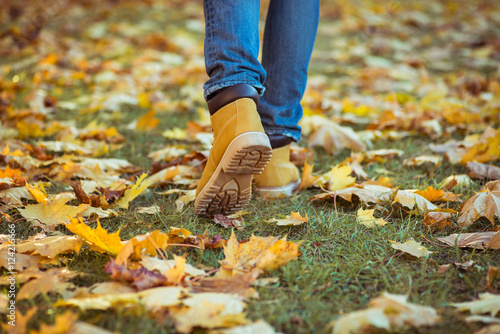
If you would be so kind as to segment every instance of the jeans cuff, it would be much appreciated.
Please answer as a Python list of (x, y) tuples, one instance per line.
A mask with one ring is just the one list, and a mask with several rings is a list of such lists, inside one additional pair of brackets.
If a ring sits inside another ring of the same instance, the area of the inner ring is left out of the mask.
[(207, 87), (205, 87), (204, 93), (205, 101), (209, 95), (218, 91), (218, 90), (238, 84), (247, 84), (252, 86), (256, 89), (261, 97), (265, 90), (265, 88), (260, 82), (244, 80), (234, 80), (232, 81), (228, 81), (216, 83)]
[(296, 142), (300, 142), (301, 136), (301, 132), (300, 130), (296, 131), (292, 131), (288, 129), (278, 128), (274, 128), (272, 129), (265, 127), (265, 133), (269, 135), (281, 135), (286, 136), (291, 138)]

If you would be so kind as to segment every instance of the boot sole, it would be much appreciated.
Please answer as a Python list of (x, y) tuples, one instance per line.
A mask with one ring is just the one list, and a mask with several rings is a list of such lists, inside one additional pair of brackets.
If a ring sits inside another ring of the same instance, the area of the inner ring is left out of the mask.
[(214, 173), (203, 189), (200, 192), (195, 201), (195, 212), (199, 215), (231, 214), (240, 210), (248, 203), (251, 197), (251, 189), (252, 175), (259, 175), (270, 160), (272, 155), (272, 149), (268, 138), (266, 134), (259, 132), (247, 132), (238, 136), (230, 143)]
[(295, 191), (299, 188), (300, 182), (300, 178), (298, 181), (289, 183), (289, 184), (283, 186), (271, 187), (255, 187), (255, 192), (261, 196), (274, 197), (278, 197), (283, 195), (286, 196), (292, 196)]

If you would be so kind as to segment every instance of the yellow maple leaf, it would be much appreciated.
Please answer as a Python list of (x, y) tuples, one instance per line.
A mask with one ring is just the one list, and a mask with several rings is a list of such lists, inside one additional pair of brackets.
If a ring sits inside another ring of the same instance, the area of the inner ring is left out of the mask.
[(147, 114), (142, 117), (139, 118), (136, 125), (135, 129), (141, 131), (148, 131), (153, 129), (157, 127), (160, 121), (156, 118), (154, 118), (155, 112), (154, 108), (147, 113)]
[(150, 181), (145, 179), (147, 175), (147, 173), (143, 173), (138, 179), (136, 183), (130, 188), (125, 191), (124, 196), (117, 201), (116, 204), (117, 207), (125, 209), (128, 209), (129, 203), (141, 194), (151, 185)]
[(57, 225), (66, 223), (70, 221), (69, 217), (73, 217), (83, 213), (89, 206), (85, 204), (82, 204), (77, 207), (68, 205), (65, 204), (70, 200), (70, 198), (62, 196), (55, 198), (57, 197), (50, 198), (41, 203), (32, 205), (28, 205), (23, 209), (18, 209), (21, 215), (31, 221), (35, 220), (34, 226), (38, 226), (41, 224), (44, 229), (52, 229)]
[(287, 218), (283, 219), (277, 219), (273, 218), (267, 221), (270, 222), (276, 222), (276, 225), (283, 226), (296, 225), (300, 225), (306, 222), (309, 220), (307, 215), (307, 213), (305, 217), (302, 217), (299, 212), (291, 212), (291, 214), (285, 217)]
[(403, 243), (391, 241), (391, 247), (395, 249), (400, 250), (411, 255), (419, 258), (424, 256), (425, 257), (432, 253), (432, 252), (428, 251), (424, 246), (422, 246), (420, 242), (416, 242), (415, 240), (411, 239), (410, 239)]
[(82, 242), (80, 238), (76, 236), (51, 236), (40, 239), (33, 240), (21, 243), (16, 246), (16, 251), (19, 253), (34, 255), (39, 255), (45, 257), (51, 258), (55, 258), (59, 254), (74, 251), (79, 252)]
[(171, 283), (175, 285), (179, 284), (182, 278), (185, 274), (186, 263), (186, 259), (187, 258), (175, 255), (174, 254), (175, 266), (167, 270), (164, 274), (167, 279), (169, 283)]
[(103, 253), (108, 253), (114, 256), (118, 255), (123, 246), (119, 237), (120, 230), (110, 234), (104, 228), (103, 229), (98, 219), (96, 229), (93, 229), (85, 224), (82, 219), (71, 218), (71, 223), (66, 224), (66, 228), (83, 239), (91, 249)]
[(47, 198), (45, 193), (41, 191), (38, 187), (29, 185), (30, 184), (26, 183), (26, 188), (28, 191), (37, 202), (37, 203), (41, 203), (45, 201), (46, 199)]
[(170, 237), (166, 234), (155, 229), (154, 231), (146, 234), (137, 236), (133, 238), (126, 242), (121, 250), (117, 256), (116, 260), (117, 264), (127, 264), (130, 257), (136, 259), (140, 259), (143, 253), (148, 254), (153, 256), (157, 255), (157, 249), (161, 250), (165, 250)]
[(357, 222), (369, 228), (373, 228), (377, 225), (379, 226), (383, 226), (388, 223), (388, 222), (383, 219), (379, 218), (375, 218), (373, 215), (375, 209), (369, 209), (365, 210), (361, 207), (357, 212)]
[(259, 237), (252, 235), (248, 242), (240, 244), (237, 239), (233, 231), (228, 243), (224, 248), (225, 259), (220, 262), (222, 267), (226, 272), (224, 273), (230, 275), (234, 270), (245, 271), (250, 271), (254, 269), (267, 270), (272, 270), (284, 265), (298, 257), (298, 247), (300, 243), (294, 243), (286, 240), (286, 237), (278, 240), (277, 238), (271, 236), (267, 237)]
[(304, 162), (304, 165), (302, 173), (301, 181), (299, 186), (299, 190), (303, 190), (309, 188), (315, 182), (318, 177), (316, 176), (312, 176), (312, 174), (314, 164), (310, 165), (306, 162)]

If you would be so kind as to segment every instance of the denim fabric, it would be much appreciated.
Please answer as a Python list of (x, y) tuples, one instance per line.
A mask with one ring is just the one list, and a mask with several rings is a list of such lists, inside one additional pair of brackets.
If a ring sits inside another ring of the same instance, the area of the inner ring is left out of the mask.
[(291, 137), (298, 142), (301, 136), (301, 128), (297, 125), (303, 114), (300, 103), (306, 86), (308, 67), (316, 36), (319, 17), (319, 0), (271, 0), (266, 20), (261, 63), (258, 59), (259, 49), (259, 28), (260, 0), (203, 0), (206, 26), (205, 45), (205, 60), (207, 73), (210, 78), (204, 85), (205, 97), (222, 88), (241, 83), (249, 84), (255, 87), (261, 95), (258, 109), (266, 134), (281, 134)]

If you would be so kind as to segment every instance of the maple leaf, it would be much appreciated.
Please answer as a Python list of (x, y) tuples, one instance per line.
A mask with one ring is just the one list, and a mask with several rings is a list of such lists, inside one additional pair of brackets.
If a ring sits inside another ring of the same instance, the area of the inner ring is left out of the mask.
[(393, 203), (399, 203), (403, 206), (408, 208), (412, 210), (414, 209), (418, 212), (425, 212), (437, 209), (437, 206), (436, 206), (422, 196), (410, 191), (404, 190), (398, 190), (395, 195)]
[(353, 312), (343, 315), (340, 319), (333, 321), (330, 325), (332, 328), (332, 334), (347, 334), (364, 332), (365, 327), (376, 327), (390, 332), (399, 331), (412, 327), (431, 326), (438, 322), (440, 318), (434, 308), (410, 303), (407, 300), (408, 297), (404, 295), (395, 295), (384, 292), (383, 295), (371, 300), (367, 309)]
[(431, 165), (435, 167), (441, 166), (442, 158), (441, 156), (433, 155), (422, 155), (420, 156), (404, 160), (403, 164), (408, 167), (414, 167), (427, 166)]
[(39, 255), (45, 257), (51, 258), (55, 258), (59, 254), (70, 252), (79, 252), (82, 242), (80, 238), (76, 236), (52, 236), (21, 243), (16, 245), (16, 251), (20, 253), (32, 255)]
[(420, 242), (417, 242), (412, 239), (410, 239), (403, 243), (391, 241), (391, 247), (395, 249), (400, 250), (411, 255), (419, 258), (422, 257), (426, 257), (433, 252), (428, 251), (424, 246), (422, 246)]
[(212, 220), (217, 224), (221, 225), (222, 227), (227, 228), (238, 227), (242, 225), (242, 221), (234, 218), (230, 218), (220, 214), (215, 214)]
[[(140, 263), (146, 268), (151, 271), (157, 270), (161, 273), (165, 273), (176, 266), (176, 260), (165, 260), (154, 257), (147, 256), (146, 254), (141, 257)], [(184, 263), (184, 274), (192, 277), (204, 275), (207, 273), (202, 270), (196, 268), (189, 264)]]
[(373, 228), (377, 225), (379, 226), (383, 226), (387, 224), (388, 222), (383, 219), (379, 218), (375, 218), (373, 215), (375, 209), (371, 209), (364, 210), (363, 208), (359, 208), (357, 212), (357, 222), (369, 228)]
[(458, 224), (462, 227), (469, 226), (481, 217), (486, 217), (494, 226), (494, 217), (500, 218), (500, 190), (491, 191), (487, 188), (488, 184), (485, 186), (487, 190), (477, 193), (465, 202), (458, 219)]
[(157, 127), (160, 121), (159, 119), (155, 118), (154, 117), (156, 110), (152, 109), (142, 117), (139, 118), (135, 127), (136, 130), (143, 131), (149, 131)]
[(487, 232), (464, 233), (460, 234), (452, 234), (446, 237), (442, 237), (436, 238), (440, 241), (451, 246), (464, 247), (482, 249), (492, 248), (493, 249), (500, 249), (500, 232), (489, 231)]
[(31, 299), (35, 297), (39, 294), (46, 293), (50, 291), (60, 294), (67, 297), (73, 294), (74, 286), (73, 284), (67, 281), (74, 277), (78, 274), (65, 268), (52, 268), (46, 271), (37, 271), (25, 272), (23, 277), (17, 277), (20, 282), (27, 281), (18, 292), (16, 296), (17, 299)]
[(304, 162), (304, 166), (302, 171), (302, 175), (299, 187), (299, 190), (303, 190), (308, 188), (312, 186), (315, 181), (318, 177), (316, 176), (311, 176), (314, 165), (310, 165), (306, 162)]
[(316, 179), (313, 184), (317, 187), (322, 187), (323, 185), (327, 185), (329, 190), (332, 191), (341, 190), (354, 185), (356, 178), (349, 176), (352, 171), (352, 166), (339, 166), (335, 166), (328, 172)]
[(41, 203), (44, 202), (47, 198), (46, 194), (39, 189), (38, 187), (34, 187), (26, 183), (25, 187), (31, 195), (36, 201), (37, 203)]
[(496, 315), (500, 310), (500, 295), (495, 295), (488, 293), (483, 293), (479, 295), (479, 300), (471, 301), (472, 302), (453, 303), (452, 305), (457, 308), (463, 311), (467, 310), (474, 314), (489, 313), (492, 317)]
[(263, 270), (273, 270), (288, 263), (299, 256), (298, 247), (300, 243), (294, 243), (286, 240), (286, 237), (278, 240), (276, 237), (259, 237), (252, 235), (248, 242), (240, 244), (237, 240), (233, 230), (232, 235), (224, 249), (225, 259), (220, 262), (223, 269), (230, 273), (239, 270), (248, 272), (256, 268)]
[(15, 326), (13, 326), (5, 322), (0, 323), (0, 327), (4, 329), (6, 333), (13, 334), (23, 334), (28, 333), (28, 329), (27, 328), (28, 322), (34, 315), (38, 310), (37, 308), (32, 308), (28, 310), (27, 310), (25, 314), (23, 314), (20, 312), (16, 312), (15, 317)]
[(66, 205), (70, 198), (62, 196), (63, 197), (55, 197), (49, 198), (41, 203), (32, 205), (28, 205), (23, 209), (18, 209), (21, 215), (30, 221), (34, 221), (34, 226), (40, 226), (45, 230), (53, 230), (55, 226), (71, 222), (69, 217), (73, 217), (83, 213), (88, 207), (88, 205), (82, 204), (77, 207)]
[(108, 231), (102, 228), (98, 219), (96, 229), (92, 229), (84, 223), (82, 219), (70, 218), (71, 222), (65, 225), (67, 229), (82, 238), (91, 249), (103, 253), (108, 253), (114, 256), (118, 255), (123, 246), (119, 237), (120, 229), (114, 233), (108, 234)]
[(17, 206), (22, 206), (23, 204), (22, 199), (34, 200), (32, 199), (34, 199), (27, 189), (23, 187), (14, 187), (16, 188), (12, 188), (1, 190), (0, 191), (0, 201), (6, 204)]
[(292, 225), (294, 226), (301, 225), (309, 221), (309, 220), (308, 216), (302, 217), (299, 212), (290, 212), (292, 213), (284, 218), (286, 219), (277, 219), (273, 218), (267, 221), (268, 222), (276, 222), (276, 225), (281, 226), (288, 226)]
[(151, 271), (143, 267), (136, 269), (131, 270), (124, 265), (117, 264), (115, 260), (111, 259), (105, 266), (106, 273), (110, 274), (110, 278), (122, 282), (127, 282), (139, 290), (143, 290), (154, 287), (159, 286), (166, 285), (170, 285), (167, 278), (161, 273)]
[(480, 179), (495, 180), (500, 179), (500, 167), (474, 162), (467, 162), (466, 166), (470, 169), (469, 176), (474, 177), (472, 178)]
[(3, 247), (0, 250), (0, 268), (4, 268), (10, 271), (22, 272), (29, 268), (37, 268), (41, 262), (41, 258), (34, 256), (27, 255), (23, 254), (16, 254), (15, 257), (16, 261), (14, 265), (11, 262), (11, 254), (9, 254), (7, 247)]

